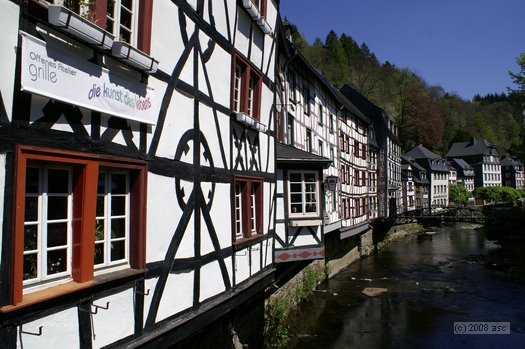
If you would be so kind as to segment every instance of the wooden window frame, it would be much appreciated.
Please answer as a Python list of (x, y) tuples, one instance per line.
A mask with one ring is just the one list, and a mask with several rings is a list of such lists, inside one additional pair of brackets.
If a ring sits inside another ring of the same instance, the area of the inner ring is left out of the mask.
[(311, 130), (310, 129), (306, 129), (305, 134), (305, 151), (311, 153), (313, 144), (312, 143), (313, 140), (312, 139), (313, 135)]
[[(125, 170), (130, 172), (130, 194), (131, 198), (130, 215), (129, 269), (143, 270), (145, 266), (146, 199), (147, 177), (147, 165), (145, 161), (117, 157), (97, 155), (27, 146), (18, 146), (16, 150), (14, 175), (15, 183), (13, 231), (11, 284), (10, 289), (10, 304), (15, 305), (24, 302), (23, 275), (25, 201), (26, 170), (28, 161), (46, 163), (66, 165), (73, 168), (73, 207), (72, 270), (71, 274), (72, 282), (78, 285), (89, 282), (97, 283), (94, 274), (94, 241), (97, 187), (99, 167), (105, 167)], [(54, 296), (59, 296), (61, 292), (65, 292), (63, 287), (56, 286), (56, 292), (52, 292)], [(54, 286), (49, 286), (51, 291)], [(112, 272), (109, 268), (108, 274)]]
[(251, 0), (251, 1), (259, 11), (262, 17), (266, 17), (267, 9), (267, 0)]
[[(237, 112), (234, 107), (234, 95), (236, 72), (238, 66), (240, 66), (242, 72), (240, 94), (240, 103), (238, 111), (243, 113), (249, 116), (256, 121), (260, 120), (261, 99), (262, 91), (262, 74), (258, 69), (239, 53), (236, 51), (233, 55), (231, 82), (231, 100), (230, 100), (232, 112)], [(253, 108), (252, 115), (248, 112), (249, 104), (249, 96), (250, 78), (256, 79), (254, 94)]]
[[(304, 218), (315, 218), (320, 217), (321, 213), (320, 188), (320, 175), (318, 171), (302, 170), (288, 170), (286, 181), (287, 181), (287, 186), (288, 214), (291, 219)], [(290, 174), (301, 174), (301, 184), (302, 206), (303, 204), (302, 211), (304, 212), (292, 212), (291, 200)], [(315, 191), (316, 198), (315, 205), (316, 203), (316, 212), (306, 212), (306, 207), (305, 200), (306, 196), (305, 181), (305, 174), (315, 174), (316, 192)]]
[[(237, 243), (262, 236), (263, 235), (264, 219), (263, 215), (264, 203), (264, 197), (263, 193), (264, 183), (263, 179), (258, 177), (234, 176), (233, 180), (231, 193), (232, 195), (232, 236), (234, 243)], [(239, 237), (237, 233), (236, 221), (238, 217), (236, 217), (236, 188), (238, 184), (242, 184), (243, 186), (240, 203), (242, 206), (240, 211), (243, 216), (241, 220), (242, 237)], [(255, 198), (256, 202), (255, 207), (256, 214), (255, 221), (255, 226), (252, 226), (253, 218), (251, 204), (252, 196), (252, 188), (256, 186)]]
[[(133, 0), (138, 2), (138, 13), (135, 14), (136, 18), (135, 21), (136, 27), (134, 31), (136, 32), (135, 39), (132, 45), (148, 55), (150, 54), (151, 46), (153, 0)], [(89, 5), (89, 10), (92, 14), (88, 20), (89, 20), (106, 31), (107, 17), (106, 19), (108, 0), (97, 0), (94, 4)], [(33, 2), (38, 3), (38, 0), (32, 0)], [(55, 1), (49, 0), (50, 3)]]

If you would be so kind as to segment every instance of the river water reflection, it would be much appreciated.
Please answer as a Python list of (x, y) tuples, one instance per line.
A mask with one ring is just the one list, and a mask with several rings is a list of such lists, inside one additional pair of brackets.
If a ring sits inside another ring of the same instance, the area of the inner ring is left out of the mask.
[[(291, 325), (291, 341), (288, 348), (488, 348), (525, 348), (525, 284), (508, 277), (497, 268), (498, 261), (490, 257), (500, 253), (500, 246), (486, 239), (484, 231), (457, 227), (436, 229), (436, 234), (420, 239), (410, 238), (392, 243), (378, 254), (361, 260), (319, 287), (310, 300), (301, 305), (301, 309)], [(486, 334), (453, 335), (454, 322), (510, 322), (511, 334)], [(385, 287), (389, 292), (375, 298), (369, 298), (360, 292), (366, 287)]]

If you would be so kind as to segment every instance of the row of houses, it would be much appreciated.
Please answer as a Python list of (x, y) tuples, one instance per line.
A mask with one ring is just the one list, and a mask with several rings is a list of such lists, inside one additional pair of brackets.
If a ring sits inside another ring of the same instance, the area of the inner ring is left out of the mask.
[[(244, 307), (251, 300), (262, 300), (304, 262), (319, 259), (331, 262), (366, 254), (372, 243), (372, 222), (413, 208), (448, 204), (449, 165), (445, 160), (421, 146), (402, 156), (396, 125), (386, 113), (349, 86), (335, 87), (301, 55), (290, 39), (291, 27), (279, 19), (279, 1), (269, 0), (134, 0), (90, 1), (0, 0), (0, 18), (4, 29), (0, 34), (0, 70), (0, 329), (1, 347), (166, 347), (233, 313), (224, 336), (238, 335), (240, 342), (258, 347), (243, 322), (257, 315), (257, 307)], [(458, 183), (470, 183), (468, 160), (453, 154)], [(500, 169), (481, 164), (487, 182)]]
[[(448, 189), (450, 184), (462, 186), (471, 192), (476, 188), (481, 187), (508, 186), (520, 190), (525, 189), (524, 170), (523, 164), (516, 158), (509, 156), (500, 157), (497, 148), (486, 140), (474, 140), (467, 142), (460, 142), (452, 144), (445, 158), (438, 155), (421, 145), (415, 147), (402, 156), (403, 194), (403, 210), (409, 210), (418, 208), (441, 207), (448, 206)], [(412, 185), (416, 189), (411, 191)]]

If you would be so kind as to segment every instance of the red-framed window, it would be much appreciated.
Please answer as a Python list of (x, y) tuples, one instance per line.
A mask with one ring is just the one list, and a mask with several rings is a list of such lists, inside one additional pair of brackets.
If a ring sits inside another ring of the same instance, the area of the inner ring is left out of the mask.
[(236, 53), (233, 57), (232, 85), (231, 88), (231, 107), (233, 112), (242, 112), (256, 120), (260, 120), (260, 110), (262, 83), (262, 75), (257, 68), (252, 65), (244, 58), (240, 54)]
[[(11, 304), (15, 305), (24, 301), (25, 295), (64, 284), (68, 284), (72, 290), (79, 284), (96, 281), (96, 275), (124, 269), (134, 269), (141, 270), (145, 268), (145, 230), (146, 184), (147, 170), (145, 162), (137, 160), (20, 146), (17, 150), (15, 172), (15, 208), (12, 265)], [(61, 294), (63, 287), (52, 293)]]
[(251, 1), (257, 8), (258, 9), (261, 16), (266, 17), (267, 1), (268, 0), (251, 0)]
[(94, 23), (109, 32), (115, 35), (116, 39), (124, 41), (148, 54), (150, 53), (151, 31), (152, 9), (153, 0), (94, 0), (90, 1), (76, 0), (65, 0), (62, 2), (55, 0), (47, 2), (60, 4)]
[(235, 176), (233, 182), (233, 215), (234, 241), (252, 238), (263, 234), (263, 180), (259, 178), (249, 177), (243, 177)]

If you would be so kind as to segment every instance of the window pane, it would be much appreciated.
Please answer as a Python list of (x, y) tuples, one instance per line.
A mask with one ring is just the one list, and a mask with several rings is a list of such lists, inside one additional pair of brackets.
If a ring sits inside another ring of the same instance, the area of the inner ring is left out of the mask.
[(36, 197), (26, 197), (25, 200), (25, 220), (26, 222), (31, 221), (37, 221), (38, 219), (38, 198)]
[(126, 180), (127, 176), (124, 174), (112, 174), (111, 177), (111, 193), (116, 194), (125, 194), (126, 192)]
[(96, 216), (99, 217), (104, 216), (105, 208), (105, 201), (103, 196), (99, 196), (97, 197), (96, 212)]
[(112, 239), (116, 238), (120, 238), (125, 236), (125, 218), (119, 218), (117, 219), (112, 219), (111, 222), (111, 237)]
[(302, 203), (298, 203), (300, 204), (291, 204), (292, 213), (300, 213), (304, 212), (302, 210)]
[(131, 10), (133, 6), (133, 0), (121, 0), (121, 2), (122, 6), (126, 7), (126, 8)]
[(235, 69), (234, 87), (233, 104), (233, 110), (237, 112), (241, 111), (240, 110), (240, 101), (242, 74), (242, 69), (238, 64)]
[(68, 193), (69, 176), (69, 172), (67, 170), (53, 169), (48, 169), (48, 193)]
[(290, 184), (290, 191), (293, 193), (300, 193), (302, 191), (302, 187), (301, 183), (292, 183), (294, 184)]
[(47, 256), (47, 274), (50, 275), (66, 271), (67, 269), (67, 249), (62, 249), (60, 250), (48, 251)]
[(114, 20), (108, 17), (107, 16), (106, 25), (106, 31), (113, 33), (114, 31)]
[(23, 280), (33, 279), (37, 277), (37, 273), (38, 269), (37, 264), (37, 260), (38, 254), (34, 253), (36, 254), (30, 254), (24, 255), (23, 270)]
[(291, 202), (294, 203), (301, 203), (302, 201), (302, 194), (292, 194), (291, 197)]
[(105, 191), (106, 184), (105, 186), (106, 180), (106, 174), (104, 173), (99, 173), (98, 180), (98, 184), (97, 193), (100, 194), (105, 194), (106, 190)]
[(289, 177), (291, 182), (300, 182), (302, 181), (301, 176), (301, 174), (299, 173), (291, 173)]
[(67, 223), (49, 223), (47, 226), (47, 246), (50, 247), (60, 246), (67, 245)]
[(306, 212), (315, 212), (317, 211), (316, 204), (314, 203), (310, 203), (306, 205)]
[(111, 199), (111, 214), (112, 216), (119, 215), (123, 215), (125, 214), (126, 198), (123, 196), (112, 196)]
[(38, 193), (39, 191), (39, 169), (35, 168), (28, 167), (26, 171), (26, 193)]
[(48, 220), (65, 219), (68, 217), (68, 208), (67, 210), (68, 202), (68, 197), (48, 197)]
[(95, 244), (94, 257), (94, 263), (95, 265), (104, 263), (104, 248), (105, 244), (102, 242), (103, 243), (99, 243)]
[(125, 258), (125, 241), (115, 241), (111, 243), (111, 261), (113, 261), (120, 260)]
[(127, 10), (128, 9), (122, 8), (121, 7), (121, 11), (120, 16), (121, 14), (120, 22), (121, 26), (122, 26), (129, 30), (131, 29), (132, 17), (132, 13)]
[(305, 182), (314, 182), (316, 181), (315, 174), (313, 173), (305, 173), (304, 178), (305, 176)]
[(309, 183), (305, 184), (305, 191), (308, 192), (315, 192), (316, 190), (316, 184), (307, 184)]
[(96, 221), (95, 240), (95, 241), (99, 241), (104, 240), (105, 236), (105, 231), (104, 220), (102, 219), (97, 219)]
[(36, 250), (38, 246), (38, 226), (36, 225), (26, 225), (24, 228), (24, 251)]
[(127, 43), (131, 43), (131, 32), (128, 30), (122, 27), (121, 27), (119, 36), (119, 40), (123, 41)]

